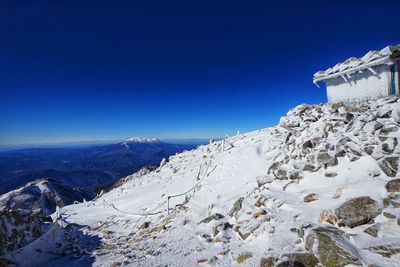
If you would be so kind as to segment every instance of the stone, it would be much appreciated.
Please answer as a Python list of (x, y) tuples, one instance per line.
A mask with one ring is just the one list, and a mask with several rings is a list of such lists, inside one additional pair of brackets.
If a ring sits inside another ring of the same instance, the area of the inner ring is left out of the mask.
[(398, 168), (399, 164), (398, 166), (399, 157), (387, 157), (378, 162), (378, 164), (379, 166), (386, 175), (390, 177), (395, 177), (397, 174)]
[(344, 232), (334, 227), (318, 227), (320, 228), (313, 229), (307, 237), (306, 239), (305, 246), (306, 250), (313, 254), (317, 256), (320, 262), (326, 267), (334, 267), (350, 265), (361, 265), (357, 251), (352, 245), (348, 239), (348, 235)]
[(368, 146), (364, 147), (364, 151), (369, 155), (372, 155), (374, 151), (374, 147), (372, 146)]
[(239, 226), (236, 226), (234, 230), (234, 231), (238, 233), (238, 234), (241, 238), (242, 240), (246, 240), (250, 235), (252, 233), (248, 232), (245, 232), (241, 230)]
[(387, 218), (391, 219), (395, 219), (396, 217), (396, 216), (388, 212), (383, 212), (383, 215)]
[(142, 223), (139, 227), (138, 229), (146, 229), (150, 226), (150, 222), (146, 221), (147, 222)]
[(308, 140), (304, 142), (302, 146), (304, 148), (302, 149), (313, 148), (313, 144), (312, 144), (311, 140)]
[(248, 259), (252, 257), (253, 256), (251, 252), (246, 252), (244, 253), (243, 253), (236, 257), (235, 260), (236, 263), (240, 264), (244, 262)]
[(275, 257), (270, 257), (266, 258), (261, 258), (259, 267), (273, 267), (275, 266), (275, 262), (277, 261)]
[(376, 225), (373, 225), (364, 230), (364, 232), (374, 237), (377, 237), (378, 235), (378, 230)]
[(335, 213), (341, 223), (351, 228), (364, 224), (368, 223), (382, 212), (382, 207), (376, 201), (371, 198), (367, 196), (360, 197), (354, 198), (346, 202), (335, 209)]
[(384, 257), (388, 258), (392, 257), (392, 256), (400, 253), (400, 247), (389, 244), (387, 245), (380, 245), (366, 248), (366, 250), (376, 253)]
[(319, 214), (318, 223), (321, 224), (327, 222), (333, 225), (339, 224), (338, 223), (339, 221), (337, 217), (329, 211), (323, 211)]
[(206, 223), (206, 224), (212, 221), (213, 220), (219, 220), (225, 217), (223, 215), (218, 213), (215, 213), (206, 218), (201, 221), (200, 223)]
[(253, 218), (257, 218), (263, 215), (265, 215), (268, 213), (264, 210), (260, 210), (255, 212), (254, 212), (252, 216)]
[(318, 198), (317, 194), (313, 193), (312, 193), (308, 195), (303, 198), (303, 201), (307, 203), (312, 202), (318, 200)]
[(274, 267), (307, 267), (316, 266), (319, 262), (318, 258), (313, 255), (314, 254), (308, 253), (291, 253), (289, 254), (283, 255), (282, 259), (284, 259), (285, 260), (279, 263)]
[(325, 177), (332, 178), (338, 175), (337, 174), (336, 172), (326, 172), (325, 175)]
[(389, 181), (386, 185), (386, 187), (385, 185), (387, 191), (390, 192), (400, 192), (400, 179), (396, 179)]
[(228, 214), (228, 215), (232, 217), (233, 216), (242, 208), (242, 203), (244, 199), (244, 197), (240, 197), (239, 199), (235, 201), (232, 208)]
[(319, 152), (317, 156), (317, 161), (327, 166), (333, 166), (337, 165), (337, 160), (336, 156), (333, 156), (326, 152)]
[(380, 129), (380, 133), (386, 135), (392, 132), (396, 132), (398, 131), (398, 127), (387, 127), (389, 128), (384, 128)]

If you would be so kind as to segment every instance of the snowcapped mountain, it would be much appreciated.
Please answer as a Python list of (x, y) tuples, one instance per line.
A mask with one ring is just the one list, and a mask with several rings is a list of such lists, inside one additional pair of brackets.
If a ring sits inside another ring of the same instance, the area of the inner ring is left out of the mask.
[(149, 138), (135, 137), (134, 137), (126, 139), (123, 143), (125, 144), (128, 143), (161, 143), (161, 141), (159, 139), (155, 138)]
[(301, 105), (290, 111), (277, 126), (230, 137), (170, 157), (155, 170), (125, 179), (119, 186), (89, 202), (67, 206), (52, 217), (57, 221), (49, 232), (27, 246), (4, 256), (3, 260), (22, 266), (39, 266), (44, 264), (71, 265), (86, 261), (95, 266), (188, 266), (205, 265), (228, 266), (400, 266), (400, 178), (399, 166), (400, 148), (400, 98), (392, 97), (353, 106), (339, 104)]
[(73, 187), (77, 187), (87, 191), (93, 191), (112, 183), (117, 179), (133, 173), (145, 166), (160, 163), (162, 159), (183, 151), (192, 149), (196, 145), (178, 145), (160, 142), (157, 138), (132, 138), (122, 142), (114, 144), (90, 147), (68, 148), (35, 148), (1, 152), (0, 155), (0, 195), (34, 180), (45, 177), (51, 177), (64, 184)]

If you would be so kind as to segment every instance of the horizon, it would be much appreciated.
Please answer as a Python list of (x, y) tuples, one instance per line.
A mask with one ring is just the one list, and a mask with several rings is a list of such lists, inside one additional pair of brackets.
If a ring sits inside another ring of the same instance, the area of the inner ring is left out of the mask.
[(71, 1), (59, 1), (55, 3), (4, 2), (0, 4), (0, 35), (4, 41), (0, 43), (0, 132), (0, 146), (36, 145), (53, 143), (88, 142), (126, 139), (128, 135), (172, 139), (208, 139), (241, 132), (247, 132), (276, 125), (288, 110), (302, 103), (314, 104), (326, 102), (325, 86), (318, 88), (311, 82), (315, 71), (328, 68), (348, 58), (361, 56), (371, 50), (378, 50), (388, 45), (400, 43), (394, 31), (400, 12), (400, 2), (390, 0), (377, 3), (369, 0), (346, 2), (282, 1), (278, 3), (230, 1), (195, 1), (188, 3), (155, 1), (151, 3), (114, 1), (112, 7), (105, 0), (94, 3)]

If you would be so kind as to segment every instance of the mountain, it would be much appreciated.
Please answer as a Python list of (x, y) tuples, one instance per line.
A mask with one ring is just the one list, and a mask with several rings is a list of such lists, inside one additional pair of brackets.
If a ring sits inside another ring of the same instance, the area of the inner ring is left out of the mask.
[(39, 178), (45, 178), (50, 177), (66, 185), (92, 191), (108, 185), (118, 178), (126, 176), (138, 170), (144, 166), (154, 164), (159, 164), (161, 160), (177, 153), (194, 148), (194, 145), (179, 145), (164, 143), (154, 138), (131, 138), (119, 143), (92, 147), (64, 148), (34, 148), (1, 152), (0, 155), (0, 195)]
[(31, 242), (37, 238), (46, 231), (46, 222), (47, 226), (51, 220), (48, 216), (55, 212), (57, 207), (63, 207), (77, 202), (81, 202), (92, 197), (81, 191), (61, 184), (55, 180), (51, 179), (41, 179), (30, 183), (18, 189), (8, 192), (0, 197), (0, 254), (14, 250)]
[(156, 169), (141, 176), (134, 175), (124, 180), (116, 187), (92, 201), (64, 207), (59, 213), (51, 230), (27, 246), (3, 256), (3, 260), (22, 266), (38, 266), (45, 265), (72, 266), (84, 262), (97, 266), (264, 266), (400, 266), (400, 174), (399, 168), (400, 148), (400, 98), (390, 97), (353, 106), (340, 104), (301, 105), (289, 111), (277, 126), (226, 138), (171, 157)]

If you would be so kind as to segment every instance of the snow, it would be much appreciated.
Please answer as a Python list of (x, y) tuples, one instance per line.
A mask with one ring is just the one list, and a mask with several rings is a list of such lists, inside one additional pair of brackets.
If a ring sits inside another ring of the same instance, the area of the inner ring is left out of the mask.
[(343, 62), (338, 63), (333, 67), (329, 68), (324, 71), (319, 71), (314, 74), (313, 82), (315, 84), (321, 81), (338, 77), (342, 76), (346, 78), (350, 78), (350, 74), (354, 73), (358, 71), (374, 67), (379, 65), (386, 64), (392, 64), (393, 61), (391, 57), (399, 52), (400, 48), (400, 44), (393, 46), (388, 46), (378, 51), (374, 50), (370, 51), (366, 54), (360, 58), (352, 57), (348, 59)]
[[(364, 153), (364, 145), (381, 137), (378, 131), (373, 131), (373, 123), (377, 120), (385, 126), (396, 125), (395, 117), (371, 118), (387, 110), (399, 110), (399, 99), (372, 101), (368, 110), (350, 111), (343, 107), (334, 113), (331, 105), (302, 105), (292, 110), (283, 118), (278, 126), (259, 130), (226, 138), (171, 157), (167, 162), (156, 170), (140, 177), (134, 175), (119, 187), (89, 202), (72, 205), (62, 208), (63, 225), (80, 225), (83, 235), (101, 238), (101, 246), (89, 252), (95, 266), (109, 266), (114, 263), (133, 266), (196, 266), (203, 259), (216, 266), (258, 266), (261, 258), (272, 256), (279, 257), (287, 253), (304, 251), (304, 240), (289, 229), (310, 225), (329, 225), (319, 219), (322, 211), (330, 212), (345, 201), (355, 197), (369, 196), (380, 203), (389, 196), (384, 186), (391, 178), (381, 171), (376, 157), (386, 157), (379, 149), (371, 155)], [(387, 218), (380, 214), (375, 221), (380, 227), (379, 238), (374, 238), (363, 232), (368, 225), (364, 225), (354, 228), (342, 227), (341, 229), (351, 234), (349, 242), (360, 256), (363, 264), (375, 264), (381, 266), (394, 266), (400, 264), (400, 254), (386, 258), (365, 249), (373, 244), (400, 244), (400, 229), (395, 220)], [(276, 163), (290, 175), (294, 175), (328, 146), (336, 148), (345, 148), (348, 154), (339, 158), (337, 164), (313, 171), (301, 171), (297, 179), (278, 179), (268, 170)], [(43, 246), (50, 252), (49, 244), (60, 241), (57, 232), (61, 233), (63, 228), (55, 227), (51, 233), (30, 244), (31, 248), (23, 249), (8, 257), (18, 263), (40, 265), (49, 260), (49, 254), (37, 252), (33, 249)], [(232, 216), (228, 216), (235, 202), (243, 197), (242, 208)], [(248, 251), (253, 256), (240, 264), (235, 261), (236, 257)], [(206, 217), (217, 213), (223, 215), (222, 219), (201, 223)], [(312, 149), (302, 147), (305, 141), (321, 138)], [(309, 203), (304, 202), (303, 197), (314, 192), (319, 199)], [(356, 116), (351, 126), (344, 118), (348, 112)], [(394, 151), (389, 155), (400, 155), (400, 147), (390, 143)], [(399, 141), (400, 135), (398, 129), (389, 135)], [(389, 208), (384, 210), (400, 216), (397, 210)], [(349, 138), (348, 144), (341, 144), (343, 136)], [(221, 223), (227, 222), (227, 229), (221, 230)], [(149, 228), (141, 229), (144, 222), (149, 222)], [(335, 177), (327, 177), (326, 173), (337, 173)], [(239, 233), (248, 235), (244, 241)], [(353, 153), (363, 154), (354, 159)], [(170, 206), (169, 215), (167, 210), (168, 198)], [(330, 125), (338, 127), (326, 130)], [(173, 198), (169, 196), (187, 193)], [(255, 205), (260, 200), (264, 205)], [(58, 265), (62, 259), (56, 258)]]
[(139, 137), (131, 137), (133, 138), (129, 138), (124, 141), (126, 143), (160, 143), (161, 141), (159, 139), (155, 138)]

